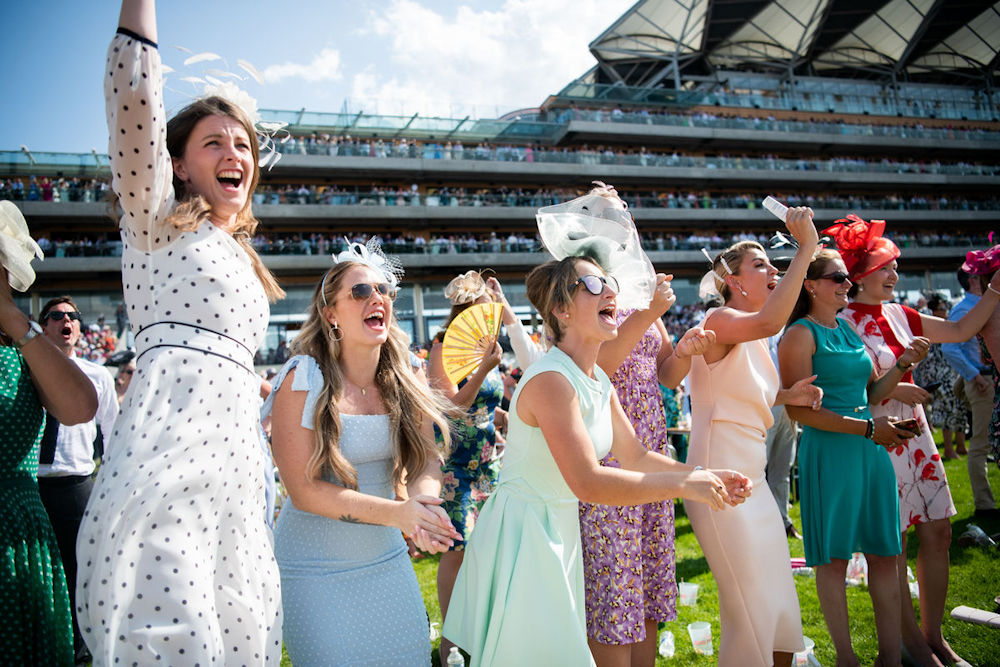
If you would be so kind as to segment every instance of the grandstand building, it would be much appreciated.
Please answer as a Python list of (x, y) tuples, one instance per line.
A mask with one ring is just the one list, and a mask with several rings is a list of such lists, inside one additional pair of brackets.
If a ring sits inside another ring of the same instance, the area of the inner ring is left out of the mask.
[[(289, 296), (273, 306), (268, 348), (293, 334), (315, 284), (344, 237), (378, 235), (403, 262), (407, 273), (396, 314), (418, 343), (432, 335), (448, 310), (441, 288), (454, 275), (469, 268), (492, 268), (520, 314), (531, 317), (522, 282), (526, 270), (547, 258), (535, 236), (535, 209), (582, 194), (595, 178), (615, 185), (629, 204), (655, 267), (675, 275), (680, 304), (697, 300), (696, 284), (708, 266), (699, 248), (720, 248), (739, 235), (768, 239), (781, 224), (758, 205), (769, 193), (791, 204), (811, 204), (821, 227), (853, 211), (865, 219), (884, 219), (901, 250), (899, 291), (912, 294), (930, 289), (959, 291), (953, 274), (969, 248), (986, 246), (988, 233), (1000, 230), (1000, 3), (965, 0), (640, 0), (589, 45), (596, 65), (533, 109), (515, 111), (496, 119), (403, 117), (354, 113), (266, 110), (263, 119), (289, 123), (280, 163), (263, 175), (253, 209), (262, 222), (256, 243)], [(112, 316), (121, 297), (120, 244), (105, 202), (108, 157), (98, 154), (38, 154), (26, 150), (0, 152), (0, 197), (16, 200), (48, 255), (23, 306), (32, 313), (52, 294), (72, 292), (87, 314)]]

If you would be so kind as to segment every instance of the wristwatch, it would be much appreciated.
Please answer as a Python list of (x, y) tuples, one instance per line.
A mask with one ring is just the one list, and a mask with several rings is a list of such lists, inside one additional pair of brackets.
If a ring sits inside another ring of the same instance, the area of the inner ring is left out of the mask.
[(13, 341), (14, 346), (19, 349), (21, 348), (37, 336), (42, 335), (43, 331), (40, 325), (36, 322), (32, 320), (28, 320), (29, 328), (26, 334), (18, 340)]

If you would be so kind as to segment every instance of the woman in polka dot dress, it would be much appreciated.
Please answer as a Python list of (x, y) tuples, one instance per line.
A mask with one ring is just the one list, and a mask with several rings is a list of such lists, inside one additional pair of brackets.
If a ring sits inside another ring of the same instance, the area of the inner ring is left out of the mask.
[[(458, 536), (440, 505), (441, 471), (432, 425), (447, 430), (442, 405), (411, 370), (406, 336), (393, 319), (392, 304), (396, 281), (378, 268), (351, 259), (348, 250), (325, 276), (314, 293), (308, 317), (292, 348), (298, 354), (287, 362), (274, 381), (275, 390), (261, 414), (272, 415), (273, 451), (289, 496), (279, 516), (275, 532), (277, 557), (282, 577), (285, 646), (295, 667), (314, 665), (430, 665), (431, 652), (427, 614), (401, 530), (411, 535), (419, 548), (437, 553), (448, 549)], [(408, 500), (395, 500), (395, 490), (405, 475)]]
[(137, 368), (97, 478), (79, 534), (77, 600), (79, 624), (97, 666), (115, 663), (163, 664), (278, 664), (281, 653), (280, 583), (265, 515), (264, 475), (265, 456), (258, 439), (260, 380), (253, 370), (252, 356), (266, 330), (269, 300), (282, 292), (247, 242), (257, 225), (249, 205), (259, 176), (257, 143), (253, 126), (241, 109), (221, 97), (199, 99), (165, 123), (153, 1), (126, 0), (107, 58), (105, 84), (114, 190), (125, 215), (121, 219), (123, 287), (137, 346)]
[(69, 358), (30, 326), (28, 318), (16, 307), (11, 297), (6, 270), (0, 265), (0, 446), (0, 504), (4, 509), (0, 532), (5, 547), (0, 568), (0, 663), (7, 665), (70, 665), (74, 663), (73, 636), (67, 585), (56, 539), (41, 501), (36, 480), (39, 450), (44, 421), (43, 407), (64, 424), (80, 423), (93, 418), (97, 407), (97, 397), (92, 383)]

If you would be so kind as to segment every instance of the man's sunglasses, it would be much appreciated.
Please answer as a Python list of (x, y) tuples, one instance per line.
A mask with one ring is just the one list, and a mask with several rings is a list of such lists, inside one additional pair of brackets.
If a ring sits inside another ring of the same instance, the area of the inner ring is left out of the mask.
[(849, 275), (841, 271), (837, 271), (832, 273), (820, 276), (819, 279), (826, 279), (831, 281), (837, 284), (841, 284), (848, 280), (849, 280)]
[(573, 289), (582, 284), (592, 295), (598, 296), (603, 294), (605, 284), (611, 289), (614, 294), (619, 294), (619, 285), (616, 279), (611, 276), (585, 275), (578, 278), (572, 285)]
[(63, 311), (51, 311), (42, 319), (52, 321), (61, 321), (67, 316), (71, 321), (81, 321), (81, 313), (74, 311), (65, 312)]
[(368, 300), (376, 289), (383, 297), (391, 300), (395, 299), (396, 291), (389, 283), (359, 283), (352, 286), (351, 291), (352, 298), (359, 301)]

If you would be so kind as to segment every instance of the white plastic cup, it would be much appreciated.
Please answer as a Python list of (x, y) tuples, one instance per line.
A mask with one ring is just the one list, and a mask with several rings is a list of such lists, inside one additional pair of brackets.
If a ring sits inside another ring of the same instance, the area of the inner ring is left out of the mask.
[(697, 595), (699, 586), (695, 583), (685, 582), (681, 582), (678, 584), (679, 594), (679, 598), (681, 606), (695, 606), (697, 601)]
[(810, 663), (809, 658), (814, 653), (815, 642), (810, 638), (804, 636), (803, 640), (805, 648), (801, 651), (794, 654), (793, 663), (795, 667), (809, 667)]
[(687, 629), (695, 651), (698, 655), (713, 656), (713, 647), (710, 622), (698, 621), (688, 624)]
[(665, 658), (673, 658), (675, 651), (675, 640), (671, 630), (663, 630), (660, 634), (658, 644), (658, 651), (659, 655)]

